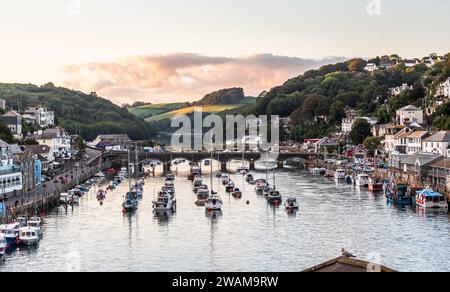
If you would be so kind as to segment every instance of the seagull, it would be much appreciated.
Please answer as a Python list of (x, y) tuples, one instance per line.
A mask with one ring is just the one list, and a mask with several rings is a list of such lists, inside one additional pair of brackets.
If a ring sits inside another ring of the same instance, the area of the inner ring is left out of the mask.
[(356, 256), (355, 256), (349, 252), (347, 251), (343, 248), (341, 249), (342, 255), (343, 256), (349, 258), (356, 258)]

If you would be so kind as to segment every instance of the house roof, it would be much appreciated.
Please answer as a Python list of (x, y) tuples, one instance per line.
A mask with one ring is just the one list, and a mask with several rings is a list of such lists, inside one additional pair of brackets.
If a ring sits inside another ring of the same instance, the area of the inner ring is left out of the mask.
[(15, 111), (10, 111), (8, 112), (1, 116), (6, 117), (21, 117), (21, 115)]
[(375, 271), (384, 272), (397, 272), (394, 270), (381, 265), (375, 265), (366, 261), (344, 257), (340, 257), (335, 259), (334, 259), (318, 265), (303, 271), (304, 272), (371, 272)]
[(443, 159), (444, 157), (438, 154), (419, 152), (421, 153), (416, 153), (411, 155), (400, 158), (400, 162), (401, 164), (412, 165), (416, 165), (417, 162), (419, 162), (421, 167), (422, 166), (427, 166), (437, 162)]
[(45, 145), (27, 145), (26, 148), (31, 151), (32, 151), (33, 154), (46, 154), (50, 152), (51, 150), (51, 148), (49, 146)]
[(14, 155), (22, 154), (23, 152), (21, 148), (18, 144), (10, 144), (10, 146), (11, 150)]
[(425, 137), (429, 135), (429, 132), (427, 131), (416, 131), (414, 132), (407, 137), (410, 138), (421, 138)]
[(60, 137), (65, 135), (65, 131), (63, 128), (59, 127), (54, 127), (56, 128), (47, 129), (42, 132), (42, 134), (40, 134), (32, 135), (31, 138), (38, 139), (52, 139)]
[(413, 105), (409, 105), (407, 106), (406, 106), (400, 109), (400, 111), (421, 111), (421, 109)]
[(441, 168), (450, 169), (450, 159), (446, 158), (447, 159), (443, 159), (437, 162), (432, 164), (431, 167), (434, 168)]
[(427, 138), (423, 141), (428, 142), (450, 142), (450, 131), (441, 131), (434, 134), (430, 137)]

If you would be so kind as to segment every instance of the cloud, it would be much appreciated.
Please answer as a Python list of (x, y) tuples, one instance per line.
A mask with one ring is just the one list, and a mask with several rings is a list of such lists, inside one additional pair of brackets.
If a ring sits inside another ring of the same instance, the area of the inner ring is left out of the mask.
[(64, 69), (66, 76), (65, 86), (88, 92), (95, 91), (100, 95), (110, 99), (117, 104), (130, 103), (137, 100), (152, 102), (192, 101), (199, 99), (208, 93), (222, 88), (233, 87), (243, 87), (248, 95), (256, 95), (263, 91), (283, 83), (288, 79), (296, 76), (309, 69), (344, 60), (339, 57), (332, 57), (320, 60), (306, 59), (296, 57), (278, 56), (270, 54), (261, 54), (236, 58), (203, 56), (198, 54), (181, 53), (177, 54), (140, 56), (134, 56), (111, 62), (101, 62), (67, 66)]

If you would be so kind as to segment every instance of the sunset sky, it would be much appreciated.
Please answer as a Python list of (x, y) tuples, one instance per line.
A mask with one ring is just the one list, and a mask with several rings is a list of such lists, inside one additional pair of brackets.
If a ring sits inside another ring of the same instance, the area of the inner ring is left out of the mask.
[(135, 0), (131, 1), (115, 0), (0, 0), (0, 82), (34, 83), (41, 84), (48, 82), (87, 92), (95, 91), (119, 104), (136, 100), (159, 102), (194, 100), (211, 91), (226, 87), (243, 86), (247, 94), (255, 95), (301, 73), (306, 69), (352, 57), (369, 57), (385, 54), (397, 53), (405, 57), (420, 57), (435, 52), (441, 54), (450, 52), (450, 1), (444, 0), (421, 1), (417, 0), (381, 0), (381, 15), (370, 16), (366, 9), (371, 0), (318, 0), (314, 1), (292, 0), (191, 0)]

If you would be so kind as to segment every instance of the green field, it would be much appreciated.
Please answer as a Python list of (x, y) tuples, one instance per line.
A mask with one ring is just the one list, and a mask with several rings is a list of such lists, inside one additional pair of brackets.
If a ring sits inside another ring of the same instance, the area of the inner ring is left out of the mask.
[(166, 104), (161, 104), (147, 105), (139, 107), (131, 108), (130, 107), (129, 112), (141, 119), (146, 119), (162, 114), (182, 108), (184, 105), (184, 103), (164, 103)]
[[(183, 115), (187, 115), (193, 112), (195, 107), (186, 107), (188, 108), (184, 108), (166, 112), (151, 116), (145, 119), (147, 122), (151, 122), (160, 121), (167, 119), (170, 119), (174, 117)], [(202, 108), (203, 113), (217, 113), (232, 109), (234, 109), (243, 106), (241, 105), (212, 105), (211, 106), (207, 106), (197, 107), (198, 108)]]

